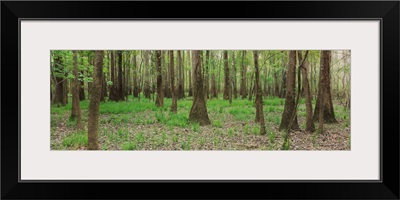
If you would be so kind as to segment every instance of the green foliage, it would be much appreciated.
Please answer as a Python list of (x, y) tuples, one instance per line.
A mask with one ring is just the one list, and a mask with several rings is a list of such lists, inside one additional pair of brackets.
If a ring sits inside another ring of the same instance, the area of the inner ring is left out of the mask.
[(200, 124), (198, 123), (192, 123), (192, 127), (194, 132), (198, 132), (200, 129)]
[(136, 150), (137, 148), (137, 143), (135, 142), (125, 142), (122, 146), (122, 150)]
[(88, 142), (88, 138), (86, 132), (82, 131), (79, 131), (79, 132), (68, 134), (70, 135), (65, 136), (62, 140), (62, 145), (68, 148), (69, 147), (71, 147), (75, 149), (81, 147), (87, 146)]
[(221, 128), (222, 128), (222, 122), (219, 120), (214, 120), (213, 122), (212, 120), (212, 124), (214, 127)]

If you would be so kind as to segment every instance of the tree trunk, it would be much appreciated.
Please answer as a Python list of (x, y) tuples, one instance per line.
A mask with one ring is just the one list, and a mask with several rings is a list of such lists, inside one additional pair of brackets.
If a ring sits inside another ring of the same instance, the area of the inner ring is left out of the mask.
[(145, 98), (151, 99), (150, 98), (150, 75), (149, 68), (150, 70), (149, 59), (149, 51), (147, 50), (145, 50), (144, 61), (145, 73), (144, 82), (145, 80), (144, 87), (144, 94)]
[(287, 91), (286, 93), (287, 85), (286, 87), (287, 83), (287, 75), (285, 70), (283, 70), (282, 73), (282, 81), (281, 85), (280, 98), (286, 98), (286, 95)]
[[(65, 79), (61, 77), (56, 77), (55, 80), (56, 80), (55, 87), (55, 91), (54, 104), (56, 104), (58, 106), (65, 106), (67, 103), (65, 93), (66, 93), (65, 91), (66, 87), (65, 87), (67, 82), (66, 79)], [(55, 59), (54, 60), (58, 68), (63, 68), (63, 64), (60, 57), (55, 57)]]
[[(306, 128), (305, 130), (309, 132), (314, 132), (315, 130), (315, 128), (312, 114), (313, 109), (312, 108), (312, 102), (310, 89), (308, 77), (308, 69), (309, 63), (306, 58), (303, 63), (302, 68), (303, 83), (303, 87), (306, 103), (305, 101), (306, 107)], [(298, 51), (298, 56), (299, 60), (303, 60), (301, 51)]]
[(210, 60), (210, 52), (208, 49), (206, 52), (206, 62), (204, 76), (204, 83), (205, 99), (209, 99), (210, 98), (209, 93), (209, 76)]
[(161, 60), (161, 51), (157, 51), (155, 52), (156, 56), (156, 60), (157, 76), (157, 93), (156, 106), (159, 107), (163, 107), (164, 105), (163, 90), (162, 85), (163, 87), (162, 78)]
[(206, 102), (204, 98), (204, 94), (203, 77), (201, 62), (201, 51), (196, 50), (192, 50), (192, 63), (194, 78), (194, 90), (196, 90), (196, 94), (193, 99), (193, 102), (192, 107), (190, 111), (189, 118), (192, 121), (197, 122), (202, 126), (211, 124), (207, 111)]
[(95, 66), (93, 74), (93, 85), (91, 90), (90, 99), (88, 119), (88, 149), (91, 150), (97, 150), (99, 149), (98, 138), (98, 127), (99, 107), (101, 91), (101, 81), (103, 73), (102, 71), (104, 51), (95, 51)]
[(274, 84), (275, 82), (274, 87), (274, 96), (276, 97), (280, 97), (279, 92), (279, 87), (277, 73), (278, 72), (274, 72)]
[(110, 91), (109, 100), (116, 101), (117, 99), (117, 93), (116, 95), (117, 89), (117, 85), (115, 73), (115, 52), (113, 51), (111, 51), (111, 70), (110, 68), (111, 74), (111, 78), (112, 84), (110, 88)]
[(174, 54), (173, 50), (171, 50), (169, 51), (170, 71), (170, 85), (172, 100), (172, 102), (170, 111), (174, 113), (178, 112), (177, 111), (177, 98), (175, 84), (174, 65)]
[[(289, 60), (287, 77), (287, 81), (286, 96), (284, 109), (279, 129), (279, 131), (288, 129), (290, 124), (292, 123), (291, 129), (299, 129), (298, 123), (297, 120), (295, 104), (295, 82), (296, 73), (295, 69), (296, 65), (296, 51), (290, 51), (289, 54)], [(295, 121), (291, 122), (292, 116), (295, 115), (294, 120)]]
[(183, 73), (182, 64), (183, 66), (182, 61), (181, 52), (179, 49), (177, 52), (177, 57), (178, 67), (177, 65), (178, 71), (178, 98), (180, 99), (184, 98), (183, 80), (182, 75)]
[(232, 94), (235, 99), (237, 99), (237, 90), (236, 77), (236, 73), (235, 58), (235, 52), (233, 49), (232, 54), (232, 73), (231, 77), (233, 90), (232, 89)]
[(265, 135), (266, 133), (265, 123), (264, 119), (263, 108), (261, 84), (259, 75), (260, 73), (258, 72), (260, 72), (258, 64), (258, 52), (259, 51), (255, 50), (253, 52), (255, 70), (255, 74), (256, 94), (255, 104), (256, 110), (256, 116), (255, 121), (258, 123), (260, 123), (260, 133), (261, 135)]
[(249, 98), (248, 98), (251, 102), (252, 98), (254, 85), (254, 80), (253, 82), (254, 78), (254, 74), (253, 72), (250, 78), (250, 86), (248, 90), (249, 90)]
[(120, 101), (124, 99), (123, 86), (123, 74), (122, 67), (123, 69), (122, 62), (122, 51), (117, 51), (118, 59), (118, 78), (117, 101)]
[(224, 69), (225, 81), (224, 90), (224, 94), (223, 98), (226, 100), (230, 99), (229, 98), (230, 92), (230, 77), (228, 61), (228, 51), (226, 50), (225, 49), (223, 53), (224, 59)]
[[(324, 104), (325, 98), (324, 99), (325, 87), (325, 74), (324, 76), (326, 64), (327, 57), (326, 59), (327, 54), (323, 51), (321, 51), (320, 62), (320, 68), (319, 85), (317, 101), (317, 104), (315, 110), (314, 116), (315, 118), (317, 112), (318, 114), (318, 118), (317, 116), (318, 122), (318, 131), (319, 133), (323, 133), (324, 118), (323, 117), (324, 112), (325, 108)], [(320, 107), (320, 109), (316, 109)]]
[[(321, 60), (320, 80), (321, 82), (321, 77), (322, 75), (324, 79), (324, 83), (323, 86), (325, 87), (322, 94), (321, 95), (318, 91), (318, 95), (315, 109), (314, 114), (314, 121), (316, 121), (319, 119), (319, 115), (320, 105), (324, 105), (323, 113), (324, 123), (337, 123), (337, 122), (335, 118), (332, 100), (331, 96), (330, 75), (330, 68), (331, 54), (330, 56), (331, 51), (327, 50), (327, 51), (323, 50), (322, 52), (321, 50)], [(323, 104), (320, 104), (320, 102), (323, 97)]]
[(77, 52), (78, 51), (73, 51), (73, 67), (74, 65), (73, 73), (74, 77), (72, 91), (72, 106), (71, 119), (76, 119), (77, 121), (77, 129), (82, 129), (81, 109), (80, 107), (79, 92), (80, 84), (78, 79)]
[(136, 53), (133, 57), (133, 93), (134, 97), (138, 97), (139, 95), (138, 77), (138, 70), (136, 56), (137, 56)]
[(245, 99), (247, 96), (247, 92), (246, 87), (247, 89), (246, 83), (246, 79), (247, 71), (246, 66), (244, 61), (245, 59), (246, 53), (245, 49), (243, 52), (242, 50), (242, 60), (241, 67), (242, 65), (241, 74), (241, 83), (240, 90), (242, 98), (243, 99)]
[[(84, 80), (81, 80), (80, 83), (79, 93), (79, 97), (80, 101), (81, 101), (85, 100), (85, 96), (84, 85)], [(83, 74), (83, 71), (81, 71), (81, 74)]]

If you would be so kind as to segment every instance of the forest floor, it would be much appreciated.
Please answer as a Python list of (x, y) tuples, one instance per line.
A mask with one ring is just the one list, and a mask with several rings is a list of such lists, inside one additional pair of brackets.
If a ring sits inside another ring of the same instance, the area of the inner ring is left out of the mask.
[[(231, 106), (228, 101), (220, 99), (207, 100), (207, 107), (211, 125), (203, 126), (189, 122), (188, 118), (192, 102), (190, 98), (178, 100), (178, 111), (175, 115), (169, 112), (172, 99), (164, 99), (164, 108), (157, 108), (154, 102), (144, 98), (134, 100), (131, 95), (128, 101), (118, 102), (102, 102), (100, 106), (99, 127), (99, 142), (101, 150), (280, 150), (283, 143), (283, 132), (278, 131), (285, 100), (278, 98), (270, 98), (264, 99), (264, 107), (267, 135), (260, 135), (259, 124), (254, 123), (255, 115), (254, 101), (239, 98), (233, 100)], [(324, 124), (325, 129), (323, 134), (305, 132), (305, 108), (303, 99), (298, 110), (298, 118), (301, 131), (292, 131), (290, 135), (289, 150), (350, 150), (350, 110), (334, 103), (335, 114), (338, 124)], [(50, 145), (52, 150), (85, 150), (87, 146), (87, 132), (75, 130), (75, 121), (69, 120), (71, 109), (71, 100), (69, 104), (63, 107), (51, 106), (51, 140)], [(84, 130), (87, 130), (88, 100), (83, 100), (81, 105)]]

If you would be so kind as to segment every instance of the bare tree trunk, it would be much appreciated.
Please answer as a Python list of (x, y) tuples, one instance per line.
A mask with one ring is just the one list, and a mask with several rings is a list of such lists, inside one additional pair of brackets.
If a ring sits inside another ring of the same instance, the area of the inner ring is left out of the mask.
[(207, 125), (211, 124), (210, 120), (208, 116), (205, 98), (204, 97), (204, 93), (203, 76), (201, 62), (201, 51), (195, 50), (193, 51), (192, 52), (192, 62), (194, 78), (194, 90), (196, 90), (196, 94), (193, 99), (193, 103), (192, 107), (190, 111), (189, 118), (192, 121), (198, 122), (201, 126)]
[(90, 99), (88, 119), (88, 149), (91, 150), (97, 150), (99, 149), (98, 138), (98, 125), (99, 109), (101, 90), (101, 81), (103, 73), (102, 71), (104, 51), (95, 51), (95, 68), (93, 74), (93, 85), (91, 90)]
[(73, 73), (74, 77), (72, 91), (72, 106), (71, 119), (76, 119), (77, 121), (77, 129), (82, 129), (81, 109), (80, 107), (79, 92), (80, 84), (78, 79), (77, 52), (78, 51), (73, 51), (73, 67), (74, 65)]
[(244, 61), (246, 56), (246, 52), (244, 49), (242, 52), (242, 61), (241, 66), (242, 64), (241, 75), (241, 83), (240, 90), (242, 98), (243, 99), (245, 99), (247, 96), (247, 92), (246, 87), (247, 89), (246, 82), (247, 68)]
[[(286, 130), (288, 129), (290, 124), (293, 123), (291, 128), (294, 129), (299, 129), (298, 123), (297, 120), (296, 111), (295, 106), (295, 81), (296, 73), (295, 69), (296, 63), (296, 51), (290, 51), (289, 54), (289, 61), (288, 68), (287, 83), (286, 96), (284, 110), (282, 116), (281, 123), (279, 128), (280, 132), (282, 130)], [(294, 117), (294, 121), (292, 122), (291, 121), (293, 115), (295, 115), (296, 117)]]
[(182, 66), (183, 65), (182, 62), (181, 52), (179, 49), (177, 52), (177, 57), (178, 67), (177, 65), (178, 71), (178, 98), (180, 99), (184, 98), (184, 94), (183, 83), (182, 75), (183, 71)]
[(150, 70), (149, 59), (149, 52), (147, 49), (145, 52), (144, 61), (145, 65), (144, 63), (145, 69), (145, 75), (144, 79), (145, 77), (144, 90), (144, 94), (145, 98), (149, 98), (150, 100), (150, 75), (149, 68)]
[(122, 51), (117, 51), (118, 59), (118, 84), (117, 101), (120, 101), (124, 99), (123, 88), (123, 73), (122, 68), (123, 70), (122, 61)]
[(260, 72), (258, 64), (258, 56), (259, 58), (258, 52), (259, 51), (255, 50), (253, 52), (255, 71), (256, 97), (255, 102), (256, 112), (256, 116), (255, 121), (258, 123), (260, 123), (260, 134), (265, 136), (266, 132), (264, 117), (263, 111), (262, 94), (261, 85), (260, 81), (259, 72)]
[(164, 106), (163, 91), (162, 85), (163, 87), (162, 78), (161, 60), (161, 51), (157, 51), (155, 52), (156, 56), (156, 60), (157, 76), (157, 94), (156, 105), (157, 107), (161, 107)]
[(171, 50), (169, 51), (170, 71), (170, 83), (171, 83), (170, 87), (171, 89), (172, 103), (170, 111), (174, 113), (178, 112), (177, 111), (177, 99), (176, 90), (174, 82), (175, 81), (174, 68), (174, 54), (173, 50)]
[[(308, 78), (308, 68), (309, 64), (307, 60), (308, 59), (305, 59), (302, 66), (303, 86), (305, 97), (306, 103), (305, 101), (306, 107), (306, 128), (305, 130), (309, 132), (314, 132), (315, 130), (315, 128), (312, 114), (313, 109), (312, 108), (312, 102), (311, 95)], [(298, 56), (299, 60), (303, 60), (301, 51), (298, 51)]]
[(204, 80), (205, 97), (205, 99), (209, 99), (210, 98), (209, 93), (209, 75), (210, 59), (210, 52), (208, 49), (206, 52), (206, 61), (205, 70), (204, 75), (205, 73)]
[[(317, 103), (318, 106), (316, 106), (314, 117), (315, 117), (316, 113), (318, 113), (318, 131), (319, 133), (323, 133), (324, 120), (323, 116), (325, 107), (324, 105), (325, 97), (324, 99), (325, 87), (325, 74), (324, 76), (325, 71), (326, 63), (325, 64), (327, 58), (325, 57), (327, 56), (325, 52), (321, 50), (320, 67), (319, 86), (318, 92)], [(318, 109), (317, 111), (317, 107), (320, 107), (319, 111)]]
[(232, 84), (233, 89), (231, 93), (233, 93), (233, 96), (236, 100), (237, 98), (237, 90), (236, 77), (236, 73), (235, 58), (235, 52), (233, 49), (232, 54), (232, 72), (231, 76)]
[[(330, 68), (331, 56), (330, 52), (332, 51), (326, 50), (328, 51), (323, 50), (322, 52), (321, 50), (321, 61), (320, 65), (324, 65), (323, 67), (321, 66), (321, 70), (323, 69), (322, 74), (320, 70), (320, 76), (324, 76), (324, 82), (323, 86), (326, 87), (322, 90), (325, 92), (321, 94), (319, 93), (318, 92), (317, 102), (314, 113), (314, 120), (315, 122), (318, 118), (319, 120), (319, 115), (320, 105), (324, 105), (323, 119), (324, 117), (324, 123), (337, 123), (336, 119), (335, 118), (332, 100), (331, 96), (330, 75)], [(323, 102), (325, 103), (321, 104), (318, 102), (323, 98), (324, 98)]]
[(224, 50), (223, 54), (224, 58), (224, 71), (225, 77), (224, 94), (224, 99), (227, 100), (229, 99), (230, 91), (230, 77), (228, 61), (228, 54), (227, 50)]

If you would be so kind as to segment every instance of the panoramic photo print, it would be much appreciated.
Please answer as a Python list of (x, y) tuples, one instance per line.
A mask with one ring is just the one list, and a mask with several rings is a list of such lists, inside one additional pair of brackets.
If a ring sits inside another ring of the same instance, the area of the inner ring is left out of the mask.
[(351, 150), (350, 115), (351, 95), (351, 50), (159, 50), (50, 50), (50, 150), (128, 150), (145, 151), (196, 150), (312, 150)]

